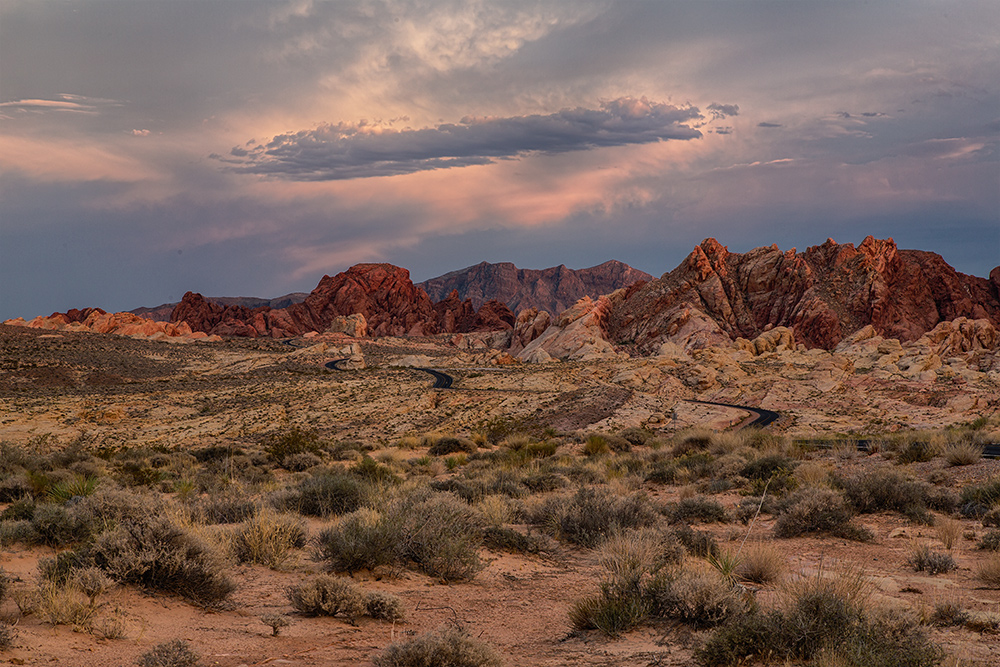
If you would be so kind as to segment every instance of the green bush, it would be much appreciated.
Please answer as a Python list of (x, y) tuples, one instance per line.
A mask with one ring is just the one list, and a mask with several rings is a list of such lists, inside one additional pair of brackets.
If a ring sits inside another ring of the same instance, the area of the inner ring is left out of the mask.
[(93, 562), (118, 582), (177, 594), (199, 604), (212, 605), (224, 602), (235, 589), (235, 585), (225, 572), (225, 560), (212, 546), (198, 537), (175, 525), (167, 517), (157, 516), (133, 523), (123, 522), (113, 529), (98, 536), (91, 550)]
[(382, 653), (373, 658), (374, 667), (502, 667), (503, 660), (496, 650), (484, 642), (452, 628), (424, 634), (404, 641), (390, 644)]
[(365, 598), (361, 588), (351, 580), (327, 575), (318, 575), (286, 590), (290, 603), (296, 610), (308, 616), (341, 616), (352, 622), (366, 613)]

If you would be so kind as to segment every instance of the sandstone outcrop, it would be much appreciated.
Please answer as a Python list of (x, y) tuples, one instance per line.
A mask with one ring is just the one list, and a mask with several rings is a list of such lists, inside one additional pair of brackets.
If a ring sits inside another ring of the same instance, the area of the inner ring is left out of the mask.
[(339, 316), (335, 317), (326, 331), (328, 333), (342, 333), (355, 338), (359, 338), (367, 336), (368, 327), (364, 316), (358, 313), (347, 316)]
[(347, 320), (335, 325), (336, 318), (349, 318), (356, 315), (363, 319), (367, 336), (420, 336), (440, 333), (461, 333), (513, 328), (515, 316), (504, 304), (493, 301), (486, 303), (477, 311), (469, 300), (461, 301), (455, 294), (435, 306), (425, 292), (413, 284), (406, 269), (387, 264), (360, 264), (334, 276), (324, 276), (316, 288), (301, 302), (277, 309), (266, 306), (251, 308), (238, 304), (226, 306), (189, 291), (170, 315), (173, 322), (186, 321), (195, 330), (226, 336), (267, 336), (278, 338), (299, 336), (309, 332), (322, 332), (338, 326), (350, 326), (355, 333), (360, 332), (359, 319), (350, 325)]
[(546, 362), (552, 359), (582, 361), (616, 359), (620, 356), (613, 346), (606, 338), (604, 333), (611, 308), (611, 297), (603, 296), (594, 301), (588, 297), (581, 298), (573, 307), (563, 312), (544, 332), (517, 354), (517, 358), (530, 362)]
[(479, 308), (491, 299), (505, 303), (514, 313), (533, 308), (554, 313), (561, 312), (585, 296), (596, 298), (637, 282), (652, 280), (653, 276), (617, 261), (612, 260), (591, 268), (575, 270), (562, 265), (546, 269), (520, 269), (510, 262), (492, 263), (485, 262), (417, 284), (435, 301), (445, 300), (455, 290), (460, 300), (470, 299), (474, 308)]
[(898, 249), (892, 239), (877, 240), (869, 236), (856, 248), (851, 244), (838, 244), (831, 240), (797, 254), (794, 249), (783, 252), (774, 246), (734, 254), (713, 239), (704, 240), (676, 269), (614, 301), (606, 336), (613, 342), (633, 342), (641, 351), (652, 352), (669, 339), (691, 350), (742, 337), (748, 341), (777, 326), (791, 329), (796, 340), (811, 348), (831, 349), (847, 336), (869, 324), (879, 335), (912, 342), (942, 322), (962, 317), (985, 320), (1000, 327), (1000, 272), (993, 270), (990, 280), (959, 274), (935, 253)]
[(140, 317), (130, 312), (108, 313), (98, 308), (87, 308), (82, 310), (72, 309), (66, 313), (54, 313), (49, 316), (40, 316), (26, 322), (23, 318), (7, 320), (2, 324), (48, 330), (108, 334), (156, 340), (163, 339), (173, 342), (208, 341), (212, 342), (222, 340), (217, 336), (210, 336), (203, 332), (194, 332), (185, 322), (175, 323), (156, 321)]

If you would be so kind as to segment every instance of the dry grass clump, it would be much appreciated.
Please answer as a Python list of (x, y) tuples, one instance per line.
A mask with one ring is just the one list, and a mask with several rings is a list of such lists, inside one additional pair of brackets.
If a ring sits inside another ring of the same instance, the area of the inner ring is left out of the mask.
[(441, 456), (450, 454), (461, 453), (471, 454), (477, 452), (477, 445), (472, 441), (467, 439), (450, 436), (441, 436), (428, 448), (428, 454), (432, 456)]
[(159, 644), (136, 660), (139, 667), (192, 667), (198, 663), (200, 656), (190, 648), (189, 642), (179, 639)]
[(397, 596), (392, 594), (379, 591), (366, 593), (364, 601), (367, 616), (377, 620), (394, 621), (402, 621), (405, 617), (405, 610), (402, 600)]
[(382, 653), (374, 656), (372, 660), (375, 667), (427, 667), (433, 665), (453, 667), (501, 667), (504, 663), (499, 653), (487, 643), (453, 628), (445, 628), (403, 641), (390, 644)]
[(936, 534), (947, 550), (951, 551), (960, 542), (964, 530), (961, 522), (957, 520), (946, 517), (937, 517), (934, 522), (934, 526)]
[(989, 588), (1000, 588), (1000, 553), (995, 553), (991, 554), (977, 566), (975, 572), (976, 578)]
[(308, 535), (304, 522), (296, 516), (279, 514), (270, 510), (264, 509), (238, 527), (232, 535), (231, 542), (232, 551), (238, 562), (264, 565), (272, 569), (280, 567), (290, 555), (293, 549), (304, 547)]
[(1000, 551), (1000, 530), (991, 530), (984, 534), (977, 546), (978, 549), (992, 551)]
[(943, 456), (946, 462), (951, 466), (962, 466), (975, 464), (981, 459), (984, 449), (981, 445), (976, 444), (969, 442), (961, 442), (947, 444), (943, 450)]
[(745, 545), (739, 553), (739, 561), (735, 569), (735, 575), (739, 580), (759, 584), (772, 584), (781, 580), (787, 569), (785, 552), (773, 544), (765, 542), (752, 542)]
[(983, 484), (965, 486), (961, 492), (961, 511), (964, 516), (978, 518), (986, 516), (994, 507), (1000, 506), (1000, 476), (992, 478)]

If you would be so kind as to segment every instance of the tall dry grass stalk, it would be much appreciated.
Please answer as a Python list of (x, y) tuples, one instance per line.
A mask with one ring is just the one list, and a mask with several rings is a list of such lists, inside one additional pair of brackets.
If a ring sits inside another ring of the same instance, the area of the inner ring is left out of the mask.
[(994, 552), (978, 565), (975, 571), (976, 577), (978, 579), (989, 588), (1000, 588), (1000, 552)]
[(975, 464), (981, 459), (984, 449), (981, 445), (976, 444), (969, 442), (960, 442), (946, 445), (943, 450), (943, 456), (946, 462), (951, 466), (962, 466)]
[(963, 527), (960, 521), (946, 517), (939, 517), (935, 520), (934, 527), (938, 537), (944, 545), (946, 549), (950, 551), (960, 542), (963, 532)]

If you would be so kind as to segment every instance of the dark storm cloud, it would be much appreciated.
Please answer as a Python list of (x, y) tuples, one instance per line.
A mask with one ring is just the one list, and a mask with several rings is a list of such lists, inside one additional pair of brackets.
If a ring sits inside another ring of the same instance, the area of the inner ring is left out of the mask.
[(465, 117), (458, 123), (442, 124), (432, 128), (395, 130), (359, 125), (323, 125), (315, 129), (280, 135), (265, 144), (233, 148), (230, 155), (244, 159), (242, 166), (233, 169), (238, 172), (269, 175), (296, 180), (338, 180), (404, 174), (437, 169), (488, 164), (533, 153), (551, 154), (605, 147), (701, 138), (701, 132), (683, 123), (704, 118), (697, 107), (673, 105), (626, 97), (602, 103), (598, 109), (576, 108), (562, 110), (553, 114), (504, 117)]
[(777, 123), (767, 122), (761, 122), (757, 124), (757, 127), (764, 128), (779, 128), (783, 125)]

